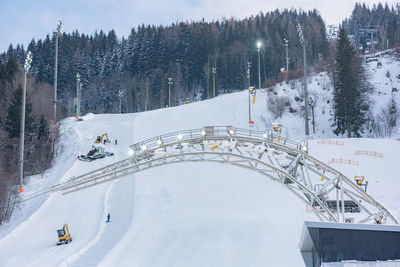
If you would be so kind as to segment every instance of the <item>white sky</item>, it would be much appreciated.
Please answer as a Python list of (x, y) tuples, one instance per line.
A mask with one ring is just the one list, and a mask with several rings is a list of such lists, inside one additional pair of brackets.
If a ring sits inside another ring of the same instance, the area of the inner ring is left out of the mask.
[[(275, 9), (292, 8), (307, 10), (315, 8), (320, 11), (322, 18), (329, 24), (337, 24), (344, 18), (349, 17), (356, 2), (355, 0), (286, 0), (209, 0), (140, 0), (40, 0), (0, 0), (0, 51), (6, 50), (10, 44), (22, 43), (26, 46), (32, 38), (41, 39), (54, 30), (59, 18), (63, 21), (62, 31), (70, 32), (76, 29), (81, 33), (91, 34), (96, 30), (108, 31), (114, 29), (119, 37), (128, 35), (132, 27), (142, 24), (168, 25), (175, 21), (198, 20), (204, 17), (208, 21), (229, 17), (243, 18), (263, 12), (271, 11)], [(379, 1), (365, 0), (366, 4), (371, 6)], [(388, 0), (389, 5), (395, 5), (396, 0)]]

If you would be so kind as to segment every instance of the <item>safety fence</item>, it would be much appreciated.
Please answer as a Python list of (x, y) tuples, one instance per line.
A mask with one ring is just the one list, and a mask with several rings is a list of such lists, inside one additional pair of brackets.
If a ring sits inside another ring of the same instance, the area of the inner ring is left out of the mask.
[(369, 151), (357, 150), (359, 151), (355, 151), (355, 155), (363, 155), (372, 156), (376, 157), (383, 158), (383, 154), (381, 153), (380, 153), (373, 151)]
[(344, 146), (344, 142), (343, 141), (329, 140), (319, 140), (318, 143), (320, 145), (324, 144), (335, 145)]
[(334, 159), (336, 158), (329, 160), (328, 164), (338, 163), (351, 165), (358, 166), (359, 166), (359, 162), (354, 160), (345, 159), (339, 158), (341, 159)]

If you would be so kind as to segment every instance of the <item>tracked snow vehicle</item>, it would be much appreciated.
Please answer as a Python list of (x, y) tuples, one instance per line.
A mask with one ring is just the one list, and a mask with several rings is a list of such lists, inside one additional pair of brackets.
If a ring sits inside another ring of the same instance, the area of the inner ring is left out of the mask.
[(82, 155), (78, 156), (78, 159), (82, 161), (88, 161), (90, 162), (97, 159), (103, 158), (114, 155), (113, 153), (104, 151), (104, 148), (102, 147), (98, 147), (92, 146), (92, 148), (86, 155)]

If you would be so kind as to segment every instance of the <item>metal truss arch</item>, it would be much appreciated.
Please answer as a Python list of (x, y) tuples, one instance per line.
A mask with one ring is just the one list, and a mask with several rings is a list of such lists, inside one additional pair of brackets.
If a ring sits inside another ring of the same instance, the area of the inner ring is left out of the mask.
[(398, 224), (398, 220), (380, 203), (365, 192), (343, 174), (328, 165), (309, 155), (307, 141), (297, 142), (287, 139), (271, 131), (263, 132), (237, 128), (230, 126), (210, 126), (202, 128), (180, 131), (159, 136), (140, 142), (130, 146), (132, 156), (126, 159), (82, 175), (70, 178), (66, 181), (30, 195), (23, 200), (26, 200), (46, 193), (60, 191), (65, 194), (93, 186), (148, 169), (169, 164), (187, 162), (216, 162), (253, 170), (285, 186), (301, 200), (323, 221), (342, 222), (377, 223), (385, 223)]

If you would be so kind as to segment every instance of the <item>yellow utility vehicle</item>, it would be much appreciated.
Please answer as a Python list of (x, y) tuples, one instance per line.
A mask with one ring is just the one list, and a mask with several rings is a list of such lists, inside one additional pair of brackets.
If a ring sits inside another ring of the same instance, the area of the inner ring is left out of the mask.
[(364, 176), (354, 176), (355, 181), (358, 186), (360, 187), (364, 187), (365, 192), (367, 192), (368, 181), (364, 181)]
[(364, 176), (354, 176), (355, 181), (357, 185), (363, 185), (364, 180)]
[(65, 244), (69, 244), (67, 243), (72, 242), (72, 238), (69, 231), (67, 224), (65, 224), (62, 229), (57, 230), (58, 237), (58, 241), (57, 246), (60, 245)]
[(95, 143), (101, 143), (105, 142), (109, 143), (111, 142), (108, 137), (108, 135), (109, 134), (105, 133), (101, 136), (97, 136), (96, 141), (95, 139)]
[(274, 132), (279, 132), (280, 134), (281, 130), (281, 125), (277, 122), (273, 122), (272, 124), (272, 128)]

